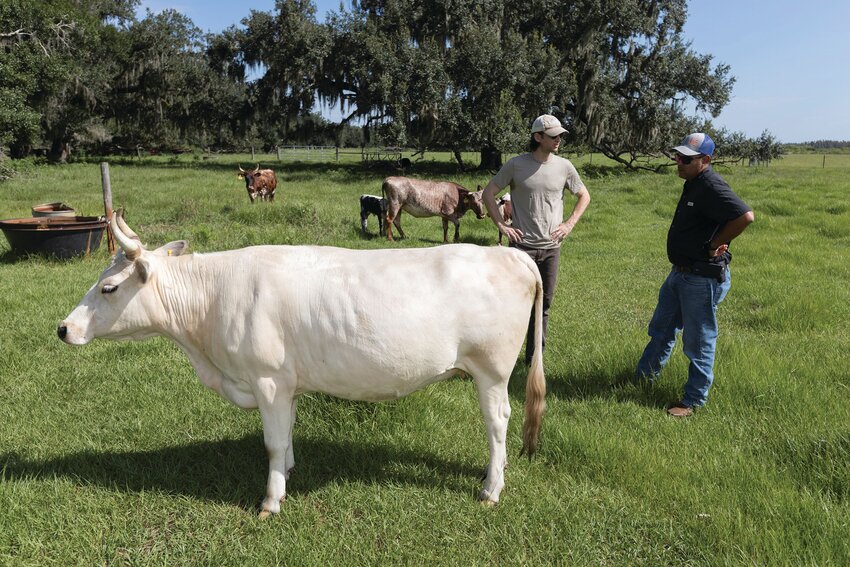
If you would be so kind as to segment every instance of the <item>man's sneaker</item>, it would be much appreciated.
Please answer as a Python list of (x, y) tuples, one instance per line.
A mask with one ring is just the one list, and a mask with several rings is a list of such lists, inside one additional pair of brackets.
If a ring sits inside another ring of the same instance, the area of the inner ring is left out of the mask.
[(679, 418), (688, 417), (693, 415), (693, 409), (690, 407), (685, 405), (681, 402), (678, 402), (667, 409), (668, 415)]

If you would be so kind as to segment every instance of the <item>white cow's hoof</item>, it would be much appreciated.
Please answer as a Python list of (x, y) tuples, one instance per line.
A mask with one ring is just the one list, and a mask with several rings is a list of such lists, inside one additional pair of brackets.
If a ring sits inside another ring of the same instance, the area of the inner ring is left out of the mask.
[(279, 513), (280, 509), (280, 502), (284, 501), (287, 495), (283, 495), (278, 502), (275, 502), (266, 497), (261, 504), (261, 510), (259, 514), (259, 519), (267, 519), (270, 515)]
[(478, 496), (479, 502), (484, 506), (490, 507), (495, 506), (498, 502), (498, 500), (493, 500), (489, 491), (485, 490), (481, 490)]

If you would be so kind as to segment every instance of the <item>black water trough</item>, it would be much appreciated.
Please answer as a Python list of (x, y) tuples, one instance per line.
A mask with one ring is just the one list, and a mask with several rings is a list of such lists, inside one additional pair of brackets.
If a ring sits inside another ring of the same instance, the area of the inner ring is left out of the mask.
[(90, 217), (77, 216), (73, 217), (41, 217), (0, 220), (0, 226), (10, 245), (13, 253), (17, 255), (38, 254), (53, 256), (64, 260), (83, 254), (89, 254), (99, 248), (107, 222), (103, 217)]

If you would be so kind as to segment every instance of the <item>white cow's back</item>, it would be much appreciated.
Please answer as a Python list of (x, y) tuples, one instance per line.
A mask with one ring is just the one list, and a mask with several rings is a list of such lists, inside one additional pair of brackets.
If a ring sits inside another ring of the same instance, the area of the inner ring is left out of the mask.
[(525, 335), (539, 274), (527, 255), (513, 249), (461, 244), (421, 249), (385, 250), (351, 250), (331, 247), (265, 246), (201, 256), (197, 260), (235, 262), (241, 267), (216, 303), (222, 323), (208, 338), (210, 344), (225, 343), (230, 348), (210, 353), (216, 364), (236, 381), (251, 379), (245, 372), (297, 376), (297, 392), (319, 391), (346, 398), (370, 400), (397, 398), (420, 388), (458, 369), (470, 372), (481, 357), (491, 357), (488, 363), (512, 367)]

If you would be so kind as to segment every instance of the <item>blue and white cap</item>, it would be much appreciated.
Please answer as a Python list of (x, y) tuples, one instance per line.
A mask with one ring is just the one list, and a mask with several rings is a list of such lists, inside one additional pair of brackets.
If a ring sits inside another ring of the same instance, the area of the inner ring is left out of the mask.
[(703, 155), (712, 156), (715, 149), (715, 143), (706, 133), (691, 133), (682, 140), (679, 146), (673, 147), (672, 150), (686, 156), (690, 156)]

